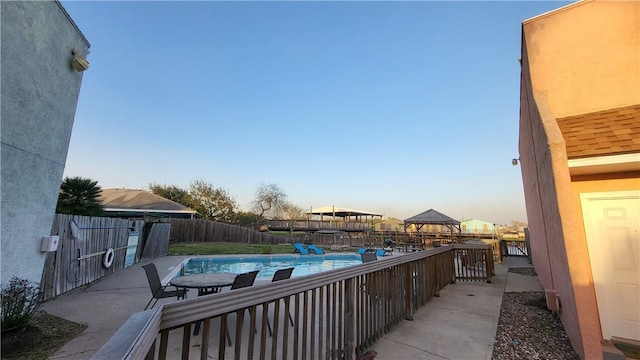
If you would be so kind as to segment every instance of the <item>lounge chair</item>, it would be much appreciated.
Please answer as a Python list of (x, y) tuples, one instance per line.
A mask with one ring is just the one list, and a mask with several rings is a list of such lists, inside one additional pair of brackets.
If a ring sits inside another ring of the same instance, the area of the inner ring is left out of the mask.
[(302, 255), (308, 255), (310, 254), (308, 249), (304, 247), (304, 245), (300, 243), (294, 243), (294, 252), (298, 252)]
[(308, 244), (308, 249), (316, 254), (324, 254), (324, 250), (312, 244), (310, 244), (309, 246)]
[(378, 256), (382, 256), (382, 257), (386, 256), (386, 255), (391, 253), (391, 252), (384, 249), (376, 249), (375, 254)]
[[(292, 268), (281, 269), (276, 271), (273, 276), (272, 281), (273, 282), (289, 279), (290, 279), (291, 275), (294, 270), (293, 266)], [(270, 337), (271, 335), (272, 337), (272, 330), (271, 325), (268, 318), (267, 319), (267, 324)], [(289, 314), (289, 319), (292, 326), (294, 325), (292, 317), (290, 313)]]
[[(160, 298), (164, 298), (177, 297), (177, 299), (184, 299), (188, 290), (186, 289), (166, 290), (169, 285), (162, 286), (160, 278), (158, 274), (157, 269), (154, 263), (141, 266), (144, 268), (152, 294), (152, 297), (146, 305), (145, 309), (146, 311), (150, 304), (152, 309)], [(151, 304), (154, 299), (156, 301)]]
[(367, 249), (365, 248), (359, 248), (356, 252), (356, 254), (360, 254), (359, 255), (363, 254), (367, 252)]

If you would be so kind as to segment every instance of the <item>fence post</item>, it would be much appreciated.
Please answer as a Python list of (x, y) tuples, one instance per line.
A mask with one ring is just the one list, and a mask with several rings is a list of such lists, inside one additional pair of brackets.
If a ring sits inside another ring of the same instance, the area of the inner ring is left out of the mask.
[(415, 290), (413, 284), (412, 263), (408, 263), (401, 265), (404, 267), (405, 289), (406, 289), (405, 296), (405, 319), (413, 322), (414, 304), (413, 299), (413, 295)]
[(492, 281), (492, 276), (495, 275), (494, 267), (493, 252), (493, 248), (489, 246), (486, 250), (486, 258), (485, 263), (486, 265), (487, 283), (491, 283)]
[(355, 359), (356, 355), (355, 350), (355, 298), (356, 296), (354, 282), (354, 278), (350, 278), (345, 280), (346, 303), (345, 324), (346, 324), (345, 328), (346, 334), (345, 333), (346, 343), (346, 359), (351, 360)]

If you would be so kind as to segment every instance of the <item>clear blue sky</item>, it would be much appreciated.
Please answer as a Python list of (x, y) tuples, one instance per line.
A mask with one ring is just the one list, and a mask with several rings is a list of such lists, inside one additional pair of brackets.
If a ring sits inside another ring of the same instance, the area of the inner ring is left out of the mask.
[(84, 75), (64, 176), (81, 176), (97, 180), (102, 188), (146, 189), (151, 182), (187, 188), (192, 181), (200, 179), (227, 190), (246, 211), (259, 184), (279, 184), (291, 202), (305, 209), (329, 205), (365, 210), (404, 219), (432, 208), (460, 220), (475, 218), (502, 224), (526, 220), (520, 167), (511, 166), (511, 159), (518, 156), (518, 142), (521, 21), (562, 6), (563, 2), (83, 2), (67, 1), (61, 2), (92, 45), (88, 57), (90, 68)]

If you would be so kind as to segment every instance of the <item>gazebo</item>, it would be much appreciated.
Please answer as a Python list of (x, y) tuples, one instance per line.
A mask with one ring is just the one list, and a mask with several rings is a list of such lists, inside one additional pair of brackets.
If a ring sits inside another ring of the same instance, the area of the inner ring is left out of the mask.
[(454, 240), (454, 232), (457, 231), (459, 239), (461, 230), (459, 221), (432, 209), (426, 211), (416, 215), (404, 220), (404, 227), (406, 233), (408, 226), (415, 225), (418, 232), (425, 225), (442, 225), (446, 227), (450, 230), (451, 234), (451, 239)]

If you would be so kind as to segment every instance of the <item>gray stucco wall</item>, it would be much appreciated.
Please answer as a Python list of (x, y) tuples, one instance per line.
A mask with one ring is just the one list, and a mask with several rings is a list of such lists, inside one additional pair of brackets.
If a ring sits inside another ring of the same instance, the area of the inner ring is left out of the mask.
[(88, 52), (89, 44), (59, 3), (52, 1), (3, 1), (0, 6), (1, 18), (1, 126), (0, 131), (1, 143), (0, 154), (1, 224), (0, 282), (6, 284), (14, 275), (39, 283), (41, 279), (45, 255), (40, 249), (42, 237), (50, 234), (69, 144), (82, 77), (82, 73), (71, 68), (72, 48), (76, 48), (84, 58)]

